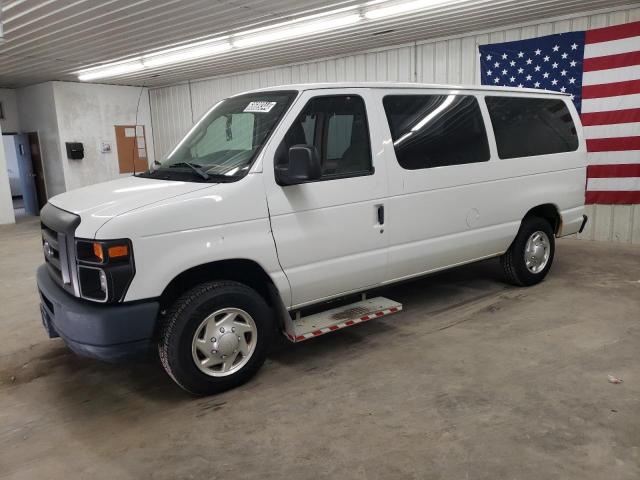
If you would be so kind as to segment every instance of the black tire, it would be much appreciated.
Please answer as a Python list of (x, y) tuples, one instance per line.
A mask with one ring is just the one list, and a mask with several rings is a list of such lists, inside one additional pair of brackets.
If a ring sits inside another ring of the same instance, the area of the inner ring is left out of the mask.
[[(197, 286), (183, 294), (161, 318), (158, 346), (160, 360), (166, 371), (179, 386), (192, 394), (201, 395), (215, 394), (238, 386), (249, 380), (263, 364), (274, 332), (272, 312), (262, 297), (252, 289), (240, 283), (231, 281), (212, 281)], [(257, 339), (255, 348), (247, 363), (240, 370), (223, 377), (214, 377), (202, 372), (196, 365), (192, 356), (192, 342), (197, 329), (207, 316), (218, 310), (231, 307), (243, 310), (251, 316), (257, 328)]]
[[(524, 219), (516, 237), (507, 251), (501, 258), (501, 262), (507, 282), (520, 286), (531, 286), (540, 282), (545, 278), (551, 267), (553, 261), (555, 250), (555, 239), (552, 227), (547, 220), (537, 217), (532, 216)], [(550, 249), (549, 257), (545, 266), (540, 272), (534, 273), (528, 269), (525, 260), (525, 247), (527, 242), (531, 235), (540, 230), (545, 233), (549, 241)]]

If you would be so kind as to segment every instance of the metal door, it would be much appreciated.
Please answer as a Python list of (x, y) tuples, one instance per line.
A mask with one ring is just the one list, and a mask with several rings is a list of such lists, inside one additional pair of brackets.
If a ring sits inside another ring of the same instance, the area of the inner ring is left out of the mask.
[(26, 215), (38, 216), (39, 212), (35, 183), (35, 175), (33, 168), (29, 145), (28, 135), (24, 134), (19, 134), (14, 136), (16, 154), (18, 161), (18, 166)]

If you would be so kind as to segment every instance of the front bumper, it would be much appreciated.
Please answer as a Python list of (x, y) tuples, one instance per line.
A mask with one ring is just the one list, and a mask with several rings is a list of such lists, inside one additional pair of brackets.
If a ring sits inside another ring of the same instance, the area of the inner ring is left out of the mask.
[(89, 303), (72, 296), (65, 291), (51, 279), (45, 264), (37, 269), (37, 282), (41, 300), (42, 321), (50, 337), (61, 337), (70, 348), (79, 355), (95, 358), (106, 361), (119, 361), (133, 357), (144, 355), (150, 350), (159, 310), (159, 302), (149, 301), (110, 305)]

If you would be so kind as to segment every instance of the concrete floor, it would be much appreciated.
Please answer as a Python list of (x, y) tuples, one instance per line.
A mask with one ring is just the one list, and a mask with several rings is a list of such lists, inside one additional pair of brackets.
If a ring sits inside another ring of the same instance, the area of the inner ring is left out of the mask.
[[(37, 221), (0, 228), (0, 478), (173, 479), (177, 478), (320, 479), (326, 478), (361, 479), (640, 479), (640, 247), (570, 240), (559, 241), (556, 262), (546, 282), (526, 290), (503, 285), (495, 259), (384, 290), (385, 296), (404, 302), (405, 312), (296, 345), (279, 340), (257, 378), (241, 388), (210, 398), (192, 398), (176, 387), (155, 362), (137, 365), (110, 365), (76, 357), (58, 340), (48, 340), (40, 324), (33, 272), (42, 258)], [(609, 373), (625, 379), (619, 386), (607, 382)]]

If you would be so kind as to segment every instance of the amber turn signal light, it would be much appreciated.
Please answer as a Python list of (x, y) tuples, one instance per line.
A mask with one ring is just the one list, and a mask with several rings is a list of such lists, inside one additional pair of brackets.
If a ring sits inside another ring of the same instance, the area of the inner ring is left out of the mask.
[(96, 257), (99, 258), (100, 262), (104, 262), (104, 254), (102, 246), (100, 243), (93, 243), (93, 252)]
[(112, 246), (108, 247), (108, 252), (109, 258), (118, 258), (127, 257), (129, 254), (129, 249), (127, 245), (119, 245), (115, 246)]

